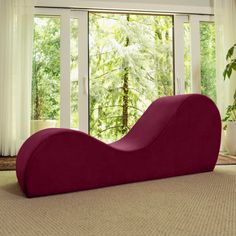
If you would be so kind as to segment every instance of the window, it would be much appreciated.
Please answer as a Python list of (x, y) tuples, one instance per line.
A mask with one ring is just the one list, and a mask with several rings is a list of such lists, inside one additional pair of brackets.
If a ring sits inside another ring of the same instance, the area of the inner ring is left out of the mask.
[[(200, 45), (199, 49), (200, 61), (200, 67), (201, 89), (201, 93), (208, 96), (216, 103), (216, 63), (215, 44), (216, 46), (215, 37), (215, 27), (214, 22), (208, 21), (199, 21), (199, 35)], [(184, 23), (184, 62), (185, 84), (185, 93), (190, 93), (192, 85), (191, 82), (191, 44), (191, 40), (190, 23)]]
[(190, 43), (191, 41), (190, 26), (188, 22), (185, 22), (184, 25), (184, 73), (185, 77), (184, 88), (185, 93), (191, 93), (191, 88), (192, 87), (191, 80), (191, 47)]
[(173, 83), (173, 55), (172, 16), (158, 16), (126, 14), (89, 13), (89, 29), (90, 89), (90, 134), (95, 137), (107, 142), (116, 140), (125, 135), (150, 104), (150, 103), (159, 97), (174, 94)]
[[(215, 101), (216, 97), (215, 86), (215, 49), (214, 24), (209, 17), (193, 15), (149, 15), (129, 13), (119, 13), (97, 12), (45, 9), (38, 9), (40, 15), (35, 15), (35, 24), (32, 101), (32, 124), (36, 120), (44, 121), (43, 126), (37, 127), (38, 130), (45, 127), (62, 127), (78, 129), (89, 133), (93, 136), (106, 142), (112, 142), (125, 135), (153, 100), (163, 96), (183, 93), (200, 92), (209, 96)], [(32, 131), (37, 130), (32, 125)]]
[(216, 102), (216, 60), (215, 43), (216, 45), (215, 38), (215, 27), (213, 22), (200, 22), (200, 53), (201, 59), (200, 57), (201, 63), (201, 93), (208, 96), (214, 101)]
[(33, 68), (32, 91), (32, 98), (31, 121), (32, 119), (31, 128), (31, 132), (33, 133), (43, 128), (52, 127), (59, 127), (60, 123), (60, 54), (60, 17), (48, 17), (35, 17), (34, 24), (34, 37), (33, 60)]

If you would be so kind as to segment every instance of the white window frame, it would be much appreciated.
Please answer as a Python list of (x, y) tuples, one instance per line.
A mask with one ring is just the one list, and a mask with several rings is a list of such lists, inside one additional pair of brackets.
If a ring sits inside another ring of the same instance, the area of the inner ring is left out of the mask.
[(70, 128), (71, 113), (70, 108), (70, 60), (70, 19), (74, 18), (78, 18), (78, 44), (79, 46), (78, 51), (79, 59), (78, 63), (79, 93), (78, 105), (79, 109), (79, 125), (78, 129), (83, 132), (88, 133), (89, 128), (88, 109), (88, 76), (89, 72), (88, 63), (88, 26), (88, 11), (85, 10), (81, 11), (72, 11), (69, 9), (62, 9), (40, 8), (35, 8), (35, 15), (50, 16), (60, 16), (60, 128)]
[(79, 10), (81, 11), (76, 10), (71, 12), (72, 14), (71, 13), (72, 18), (77, 18), (78, 20), (78, 60), (78, 71), (79, 85), (78, 98), (79, 105), (78, 103), (79, 109), (78, 115), (79, 117), (79, 127), (78, 127), (80, 131), (87, 133), (89, 132), (89, 33), (88, 29), (89, 25), (88, 18), (88, 11), (86, 10)]
[(70, 55), (70, 11), (66, 10), (64, 10), (62, 15), (60, 15), (61, 22), (60, 27), (60, 127), (65, 128), (70, 128), (70, 74), (70, 60), (71, 62)]
[(174, 71), (175, 77), (174, 75), (175, 81), (175, 93), (176, 95), (181, 94), (183, 94), (185, 90), (185, 81), (184, 62), (184, 23), (188, 21), (188, 16), (182, 15), (174, 15), (174, 69), (175, 67)]
[[(60, 16), (60, 127), (66, 128), (70, 128), (71, 113), (70, 110), (70, 59), (70, 19), (78, 18), (78, 75), (79, 81), (78, 102), (79, 130), (88, 133), (89, 131), (89, 28), (89, 23), (88, 19), (89, 11), (88, 9), (75, 10), (67, 9), (45, 8), (35, 8), (35, 15), (50, 16)], [(201, 93), (201, 79), (200, 56), (200, 22), (205, 21), (209, 22), (214, 21), (214, 17), (207, 15), (193, 15), (173, 14), (174, 18), (174, 62), (175, 94), (185, 94), (184, 56), (184, 22), (190, 22), (191, 41), (190, 45), (191, 49), (191, 75), (192, 93)]]
[(192, 88), (192, 92), (195, 93), (201, 93), (201, 67), (200, 48), (200, 22), (204, 21), (209, 22), (214, 21), (214, 18), (210, 16), (202, 15), (190, 15), (189, 24), (190, 22), (191, 42), (190, 46), (191, 54), (191, 74)]
[(176, 94), (185, 94), (185, 86), (184, 63), (184, 23), (189, 22), (190, 26), (190, 36), (191, 40), (190, 44), (191, 62), (191, 89), (192, 93), (201, 93), (201, 72), (200, 49), (200, 22), (214, 22), (214, 16), (204, 15), (189, 15), (189, 17), (182, 15), (174, 15), (174, 30), (175, 34), (174, 38), (175, 46), (175, 91)]
[(113, 10), (121, 11), (126, 10), (130, 11), (156, 13), (156, 12), (163, 13), (183, 13), (192, 14), (214, 14), (213, 4), (207, 4), (203, 5), (197, 4), (189, 4), (189, 0), (175, 1), (173, 0), (171, 4), (170, 2), (166, 5), (165, 1), (142, 0), (138, 0), (134, 2), (129, 0), (125, 1), (119, 1), (111, 0), (107, 1), (87, 0), (66, 0), (68, 1), (62, 0), (35, 0), (35, 6), (41, 7), (45, 7), (45, 6), (49, 7), (74, 8), (86, 9), (101, 10), (106, 10), (115, 11)]

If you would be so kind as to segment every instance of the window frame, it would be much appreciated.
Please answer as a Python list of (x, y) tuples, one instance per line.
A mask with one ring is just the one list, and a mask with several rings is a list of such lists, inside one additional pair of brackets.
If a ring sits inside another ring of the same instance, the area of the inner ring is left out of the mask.
[(185, 94), (185, 85), (184, 62), (184, 23), (190, 23), (190, 43), (191, 65), (191, 93), (197, 93), (201, 94), (201, 72), (200, 49), (200, 22), (214, 22), (214, 17), (209, 15), (198, 15), (174, 15), (174, 28), (175, 36), (174, 34), (175, 48), (175, 74), (176, 94)]
[(60, 128), (70, 128), (71, 113), (70, 110), (70, 19), (74, 18), (78, 19), (78, 55), (82, 55), (84, 56), (82, 61), (80, 56), (79, 56), (78, 65), (78, 74), (79, 82), (78, 101), (79, 109), (78, 115), (80, 120), (78, 129), (83, 132), (88, 133), (89, 129), (88, 112), (88, 101), (89, 97), (88, 90), (89, 92), (88, 85), (89, 68), (88, 61), (88, 11), (72, 11), (69, 9), (35, 8), (35, 16), (56, 16), (60, 17)]
[[(79, 81), (78, 98), (78, 107), (79, 125), (78, 129), (86, 133), (89, 133), (89, 57), (89, 11), (93, 12), (93, 9), (82, 9), (78, 10), (55, 8), (41, 8), (37, 7), (35, 10), (35, 16), (60, 16), (60, 127), (65, 128), (70, 128), (70, 121), (71, 117), (70, 106), (70, 49), (70, 19), (78, 19), (78, 77)], [(201, 79), (200, 56), (200, 22), (205, 21), (210, 22), (214, 21), (214, 17), (207, 15), (165, 13), (167, 15), (172, 16), (173, 22), (173, 88), (174, 94), (185, 94), (184, 56), (184, 23), (189, 22), (191, 35), (190, 49), (191, 57), (191, 75), (192, 93), (201, 93)], [(155, 13), (141, 12), (139, 14), (152, 15)], [(138, 12), (127, 11), (126, 13), (138, 14)], [(157, 13), (154, 15), (165, 15), (162, 13)], [(95, 10), (98, 12), (104, 13), (104, 11)], [(111, 13), (113, 11), (106, 11)]]

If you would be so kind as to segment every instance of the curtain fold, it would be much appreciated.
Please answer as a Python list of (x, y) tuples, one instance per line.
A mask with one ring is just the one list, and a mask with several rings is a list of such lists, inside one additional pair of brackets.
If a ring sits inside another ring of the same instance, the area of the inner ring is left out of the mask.
[(33, 29), (33, 12), (34, 6), (32, 0), (0, 0), (0, 27), (1, 31), (0, 36), (0, 155), (5, 156), (12, 156), (16, 155), (19, 148), (22, 143), (30, 134), (30, 120), (31, 98), (32, 59)]
[(223, 80), (223, 72), (226, 65), (226, 61), (225, 57), (228, 50), (236, 41), (236, 0), (214, 0), (214, 8), (216, 31), (216, 72), (217, 100), (217, 104), (223, 119), (226, 109), (226, 107), (233, 102), (233, 95), (236, 88), (236, 73), (233, 71), (230, 81), (229, 79)]

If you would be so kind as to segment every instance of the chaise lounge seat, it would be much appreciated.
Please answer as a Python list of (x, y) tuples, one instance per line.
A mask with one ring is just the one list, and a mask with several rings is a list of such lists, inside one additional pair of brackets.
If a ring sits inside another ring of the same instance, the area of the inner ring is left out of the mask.
[(182, 175), (211, 171), (213, 170), (217, 160), (220, 145), (221, 129), (221, 121), (219, 113), (213, 102), (205, 96), (196, 94), (182, 95), (163, 97), (153, 102), (142, 116), (133, 127), (128, 134), (118, 141), (110, 144), (106, 144), (82, 132), (68, 129), (56, 128), (43, 130), (31, 136), (22, 146), (18, 154), (16, 164), (16, 170), (18, 181), (22, 190), (27, 197), (32, 197), (77, 191), (133, 182), (157, 179)]

